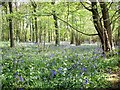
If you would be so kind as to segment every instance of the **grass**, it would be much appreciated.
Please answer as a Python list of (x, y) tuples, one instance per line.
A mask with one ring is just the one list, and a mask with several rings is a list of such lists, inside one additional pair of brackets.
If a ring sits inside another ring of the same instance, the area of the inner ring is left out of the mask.
[(51, 45), (44, 47), (46, 48), (39, 47), (35, 45), (18, 46), (14, 48), (9, 48), (7, 45), (9, 44), (4, 44), (7, 46), (2, 47), (2, 73), (0, 76), (2, 80), (2, 87), (5, 88), (10, 88), (8, 87), (15, 88), (109, 88), (111, 87), (111, 83), (107, 80), (109, 76), (109, 74), (120, 69), (117, 67), (119, 56), (118, 58), (117, 54), (107, 59), (103, 58), (103, 56), (101, 52), (102, 50), (98, 46), (92, 45), (82, 45), (77, 47), (75, 46), (67, 46), (61, 45), (63, 46), (57, 46)]

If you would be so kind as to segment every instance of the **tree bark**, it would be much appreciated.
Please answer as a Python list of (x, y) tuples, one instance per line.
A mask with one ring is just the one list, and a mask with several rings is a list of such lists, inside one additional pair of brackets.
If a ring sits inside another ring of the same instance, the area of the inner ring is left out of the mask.
[[(74, 44), (74, 32), (72, 28), (71, 30), (71, 37), (70, 44)], [(72, 12), (72, 26), (74, 22), (74, 21), (73, 18), (74, 20), (73, 14)]]
[[(55, 41), (55, 45), (58, 46), (60, 45), (60, 41), (59, 34), (58, 25), (56, 13), (53, 9), (53, 16), (55, 28), (55, 36), (56, 34)], [(52, 5), (56, 4), (54, 3), (56, 2), (52, 2)]]
[(118, 11), (119, 9), (118, 14), (119, 17), (118, 22), (119, 26), (118, 27), (118, 45), (119, 51), (118, 49), (118, 54), (120, 57), (120, 0), (118, 3)]
[(103, 20), (105, 31), (106, 29), (106, 35), (108, 35), (108, 43), (110, 51), (109, 49), (110, 52), (112, 49), (113, 51), (114, 47), (112, 36), (112, 31), (110, 22), (108, 9), (105, 2), (100, 2), (100, 5), (102, 13)]
[[(19, 41), (19, 29), (18, 31), (19, 27), (19, 23), (18, 20), (15, 20), (15, 24), (16, 36), (16, 41)], [(18, 10), (18, 6), (17, 2), (15, 2), (15, 7), (17, 13)]]
[[(14, 47), (14, 45), (15, 47), (14, 42), (13, 29), (12, 22), (12, 18), (10, 16), (9, 20), (9, 24), (10, 34), (10, 47)], [(12, 15), (13, 10), (12, 9), (12, 2), (8, 2), (9, 6), (10, 15), (11, 13)]]
[[(36, 44), (38, 41), (38, 32), (37, 21), (37, 17), (35, 17), (35, 26), (36, 38)], [(35, 11), (36, 13), (36, 10)]]
[(4, 22), (4, 18), (3, 15), (4, 17), (3, 13), (3, 9), (2, 11), (2, 26), (1, 24), (2, 28), (1, 39), (3, 42), (4, 40), (4, 24), (3, 26)]
[(35, 38), (34, 35), (35, 37), (34, 32), (34, 20), (32, 18), (32, 41), (33, 43)]
[(108, 25), (109, 22), (107, 20), (107, 27), (106, 25), (106, 21), (105, 23), (106, 18), (109, 19), (108, 15), (110, 14), (107, 12), (106, 13), (108, 14), (104, 15), (106, 14), (103, 15), (103, 11), (104, 13), (107, 7), (105, 5), (103, 10), (103, 8), (101, 8), (102, 10), (102, 14), (104, 18), (103, 19), (104, 25), (102, 24), (101, 19), (99, 13), (97, 9), (97, 2), (91, 2), (92, 4), (92, 11), (91, 9), (93, 16), (93, 20), (96, 31), (97, 30), (100, 40), (101, 40), (102, 48), (104, 52), (105, 53), (106, 52), (108, 52), (113, 49), (110, 47), (112, 47), (109, 40), (113, 40), (109, 37), (112, 36), (112, 32), (110, 31), (111, 32), (107, 31), (108, 27), (110, 30), (110, 26), (109, 28)]

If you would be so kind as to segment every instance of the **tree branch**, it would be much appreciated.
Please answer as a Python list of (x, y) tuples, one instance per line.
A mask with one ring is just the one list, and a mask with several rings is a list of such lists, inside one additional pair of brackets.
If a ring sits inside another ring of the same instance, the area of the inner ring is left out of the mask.
[(65, 21), (62, 19), (58, 17), (57, 18), (62, 21), (75, 30), (80, 33), (88, 36), (95, 36), (99, 34), (88, 34), (80, 31), (74, 27), (66, 21)]
[(120, 15), (113, 20), (110, 21), (112, 22), (108, 25), (110, 25), (115, 21), (120, 18)]
[(81, 2), (82, 6), (89, 11), (92, 11), (92, 9), (90, 9), (87, 7)]

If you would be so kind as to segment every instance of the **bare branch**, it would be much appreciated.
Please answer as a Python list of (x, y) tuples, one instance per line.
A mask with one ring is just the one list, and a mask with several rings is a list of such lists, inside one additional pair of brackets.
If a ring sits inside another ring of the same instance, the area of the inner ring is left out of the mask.
[(66, 21), (65, 21), (62, 19), (58, 17), (57, 18), (65, 23), (78, 32), (85, 35), (90, 36), (95, 36), (99, 34), (88, 34), (80, 31), (74, 27)]
[(92, 9), (90, 9), (87, 7), (81, 2), (82, 6), (89, 11), (92, 11)]
[(108, 25), (110, 25), (118, 19), (120, 18), (120, 15), (113, 20), (110, 21), (112, 22)]
[(119, 12), (119, 10), (116, 10), (116, 11), (111, 18), (111, 21), (113, 19), (117, 12)]

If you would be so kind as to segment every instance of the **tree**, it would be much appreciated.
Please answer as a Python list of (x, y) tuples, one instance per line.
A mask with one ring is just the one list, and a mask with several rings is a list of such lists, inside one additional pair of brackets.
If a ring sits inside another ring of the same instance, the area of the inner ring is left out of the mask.
[(107, 7), (106, 2), (100, 2), (101, 12), (102, 12), (102, 16), (101, 18), (98, 10), (98, 6), (97, 2), (91, 2), (91, 9), (90, 9), (83, 4), (82, 5), (88, 10), (92, 12), (92, 16), (94, 25), (95, 28), (98, 33), (98, 35), (101, 41), (103, 51), (105, 52), (103, 53), (107, 52), (112, 51), (114, 46), (113, 47), (112, 33), (110, 21), (109, 14), (108, 10), (109, 10)]
[[(14, 39), (13, 30), (12, 21), (12, 17), (10, 17), (9, 20), (9, 24), (10, 36), (10, 47), (14, 47), (15, 46), (14, 43)], [(13, 13), (12, 6), (12, 2), (8, 2), (9, 6), (9, 11), (11, 15)]]
[[(34, 17), (35, 23), (35, 30), (36, 40), (36, 44), (38, 41), (38, 29), (37, 24), (38, 26), (37, 21), (37, 16)], [(34, 13), (35, 15), (36, 12), (37, 4), (35, 3), (36, 2), (31, 0), (31, 3), (33, 7)]]
[(118, 52), (120, 56), (120, 0), (118, 3), (118, 17), (119, 15), (118, 24), (119, 24), (118, 29), (118, 43), (119, 51)]
[[(59, 30), (58, 29), (58, 22), (55, 10), (53, 10), (52, 13), (54, 21), (55, 29), (55, 36), (56, 34), (55, 40), (55, 44), (56, 46), (60, 45)], [(55, 3), (55, 1), (51, 2), (52, 5), (56, 4)]]

